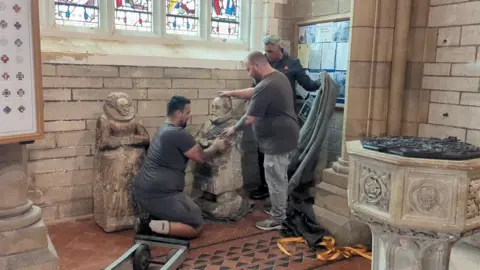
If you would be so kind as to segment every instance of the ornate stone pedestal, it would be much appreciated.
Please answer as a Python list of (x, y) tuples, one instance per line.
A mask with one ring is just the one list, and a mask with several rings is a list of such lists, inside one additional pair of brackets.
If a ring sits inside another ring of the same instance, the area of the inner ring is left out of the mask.
[(475, 188), (476, 179), (480, 179), (480, 159), (475, 159), (460, 161), (410, 158), (363, 149), (361, 141), (352, 141), (347, 143), (350, 165), (348, 192), (349, 205), (354, 215), (361, 221), (369, 225), (373, 235), (373, 253), (372, 270), (398, 270), (402, 269), (425, 270), (439, 270), (448, 269), (451, 248), (458, 241), (477, 232), (480, 227), (480, 215), (475, 211), (479, 206), (480, 194), (475, 194), (476, 198), (470, 199), (469, 193)]
[(0, 269), (49, 270), (58, 269), (58, 256), (49, 238), (47, 229), (41, 218), (41, 209), (33, 204), (27, 197), (28, 192), (26, 160), (27, 154), (24, 146), (17, 144), (12, 144), (8, 145), (0, 145), (0, 188), (1, 192), (0, 201)]

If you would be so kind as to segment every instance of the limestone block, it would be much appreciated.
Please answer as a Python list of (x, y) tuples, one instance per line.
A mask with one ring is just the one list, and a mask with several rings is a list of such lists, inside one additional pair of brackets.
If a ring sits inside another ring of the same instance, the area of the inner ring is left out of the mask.
[(191, 117), (191, 121), (192, 125), (198, 125), (202, 124), (206, 121), (208, 120), (209, 116), (207, 115), (195, 115)]
[(347, 194), (347, 190), (325, 182), (323, 182), (316, 185), (315, 205), (328, 210), (335, 213), (343, 216), (348, 217), (350, 213), (350, 209), (348, 206)]
[(60, 89), (56, 88), (58, 89), (43, 89), (43, 97), (44, 101), (65, 101), (72, 100), (72, 91), (69, 89)]
[(313, 1), (312, 16), (322, 16), (334, 14), (338, 14), (339, 12), (338, 0), (315, 0)]
[(52, 133), (45, 133), (43, 138), (35, 141), (33, 144), (29, 144), (25, 147), (29, 150), (42, 149), (48, 149), (55, 148), (56, 146), (55, 135)]
[[(58, 211), (58, 215), (59, 219), (72, 217), (76, 217), (88, 215), (91, 215), (93, 211), (93, 201), (90, 197), (90, 199), (84, 199), (67, 202), (59, 204)], [(114, 222), (119, 222), (116, 220), (110, 221), (109, 219), (110, 224)]]
[(194, 78), (205, 79), (210, 78), (212, 77), (212, 73), (211, 69), (188, 68), (164, 68), (164, 76), (170, 78)]
[[(172, 88), (172, 80), (170, 79), (147, 78), (146, 78), (134, 78), (133, 81), (133, 88)], [(193, 87), (188, 87), (191, 88)]]
[(143, 125), (145, 127), (153, 127), (157, 128), (161, 126), (165, 121), (166, 118), (164, 117), (153, 117), (149, 118), (143, 118), (139, 119), (139, 123)]
[(464, 45), (476, 45), (480, 44), (480, 39), (479, 41), (480, 35), (480, 26), (478, 25), (468, 25), (462, 27), (461, 40), (461, 44)]
[(423, 71), (424, 75), (450, 75), (450, 70), (451, 64), (441, 63), (426, 63), (425, 62)]
[(249, 74), (244, 70), (225, 70), (215, 69), (213, 70), (212, 71), (212, 79), (234, 79), (232, 80), (239, 79), (250, 80), (251, 82), (251, 78), (247, 75)]
[(476, 92), (478, 91), (480, 79), (478, 78), (456, 77), (438, 77), (424, 76), (422, 86), (424, 89), (437, 90), (457, 91), (472, 92)]
[(76, 121), (49, 121), (44, 123), (44, 128), (45, 132), (49, 132), (68, 131), (86, 130), (86, 125), (85, 121), (78, 120)]
[[(437, 45), (440, 46), (453, 46), (460, 45), (460, 41), (461, 27), (448, 27), (444, 28), (439, 28), (438, 32), (438, 36)], [(464, 45), (466, 44), (461, 44)]]
[(242, 89), (247, 88), (252, 86), (252, 80), (226, 80), (226, 88), (235, 90), (236, 89)]
[(55, 76), (56, 74), (56, 67), (55, 65), (47, 64), (42, 64), (42, 75), (45, 76)]
[(86, 185), (71, 186), (59, 187), (47, 189), (43, 191), (42, 202), (47, 205), (56, 204), (54, 203), (71, 201), (81, 199), (92, 198), (92, 184), (84, 184)]
[(164, 116), (166, 115), (166, 111), (167, 101), (165, 100), (159, 100), (155, 101), (138, 101), (138, 115), (141, 117), (155, 117)]
[(460, 102), (460, 92), (437, 91), (431, 91), (430, 98), (430, 102), (440, 103), (459, 104)]
[(93, 178), (92, 170), (77, 170), (73, 171), (65, 171), (49, 173), (39, 174), (34, 174), (34, 181), (35, 187), (43, 189), (71, 186), (90, 184), (92, 183), (92, 176)]
[(480, 75), (480, 65), (476, 63), (470, 63), (466, 64), (453, 64), (452, 67), (452, 75), (455, 76), (464, 76), (479, 77)]
[(437, 49), (436, 58), (436, 62), (448, 62), (452, 63), (467, 62), (471, 62), (475, 60), (476, 58), (476, 47), (470, 46), (466, 47), (445, 47), (439, 48)]
[(462, 106), (446, 104), (440, 104), (432, 103), (431, 105), (430, 103), (428, 122), (432, 124), (436, 124), (457, 127), (475, 129), (480, 125), (480, 119), (473, 117), (465, 117), (465, 115), (475, 115), (480, 112), (480, 108), (471, 106)]
[(464, 105), (479, 106), (480, 106), (480, 94), (476, 93), (462, 93), (461, 96), (460, 100), (460, 104)]
[(191, 115), (208, 115), (209, 113), (209, 101), (207, 100), (193, 100), (191, 103)]
[(480, 146), (480, 131), (474, 130), (467, 130), (466, 142), (479, 146)]
[(461, 140), (465, 140), (466, 136), (466, 130), (464, 129), (445, 126), (434, 125), (430, 124), (420, 124), (419, 127), (419, 131), (418, 136), (423, 137), (430, 137), (445, 138), (451, 136), (456, 137)]
[(124, 77), (145, 78), (160, 78), (164, 77), (163, 74), (163, 68), (157, 67), (120, 67), (120, 77)]
[(46, 248), (48, 243), (47, 239), (48, 235), (46, 226), (44, 225), (43, 221), (39, 221), (34, 224), (20, 229), (10, 231), (6, 231), (0, 232), (0, 241), (3, 245), (0, 245), (0, 261), (3, 255), (5, 256), (17, 253), (21, 253), (39, 249)]
[[(108, 95), (108, 94), (112, 92), (112, 89), (73, 89), (72, 92), (74, 100), (104, 100)], [(112, 84), (108, 81), (106, 79), (104, 80), (105, 88), (132, 88), (131, 78), (130, 83), (122, 86), (124, 82), (120, 81), (125, 78), (110, 79), (115, 82)], [(133, 99), (147, 99), (147, 90), (143, 89), (134, 89), (132, 90), (122, 90), (126, 93)]]
[(480, 254), (480, 248), (464, 242), (460, 242), (453, 246), (450, 257), (449, 266), (449, 270), (475, 270), (479, 269), (480, 265), (480, 257), (477, 255)]
[(47, 247), (23, 253), (18, 253), (3, 257), (0, 257), (0, 269), (5, 270), (15, 269), (16, 270), (55, 270), (59, 269), (58, 260), (58, 256), (54, 247), (49, 237), (48, 236)]
[(153, 100), (161, 99), (165, 99), (167, 100), (171, 98), (172, 96), (177, 95), (183, 96), (190, 99), (194, 99), (198, 98), (198, 89), (148, 89), (148, 99)]
[(368, 226), (349, 217), (345, 217), (337, 214), (326, 209), (320, 207), (316, 205), (313, 205), (313, 209), (318, 223), (320, 225), (326, 229), (329, 235), (334, 237), (336, 242), (336, 246), (351, 246), (357, 244), (362, 244), (367, 246), (371, 246), (371, 240), (372, 238), (370, 230)]
[(203, 79), (174, 79), (172, 83), (174, 89), (175, 88), (202, 88), (200, 89), (206, 88), (225, 89), (226, 85), (226, 84), (225, 80)]
[(90, 147), (67, 147), (65, 148), (59, 148), (44, 150), (36, 150), (30, 151), (29, 156), (30, 156), (29, 160), (49, 159), (50, 158), (72, 157), (79, 156), (85, 156), (90, 155)]
[[(480, 23), (480, 19), (477, 15), (480, 10), (480, 3), (476, 1), (472, 2), (467, 2), (450, 5), (437, 6), (431, 7), (429, 17), (429, 23), (431, 27), (442, 26), (469, 25), (477, 24)], [(459, 2), (458, 0), (454, 1)]]
[(339, 0), (339, 13), (349, 13), (351, 11), (352, 1), (353, 0)]
[(112, 66), (107, 66), (85, 65), (57, 65), (57, 76), (74, 77), (118, 77), (119, 74), (118, 67)]
[(101, 102), (46, 102), (44, 105), (44, 118), (46, 121), (63, 120), (61, 121), (70, 120), (95, 119), (102, 113), (102, 109)]
[(76, 131), (68, 132), (56, 133), (55, 135), (57, 143), (57, 147), (69, 147), (73, 146), (90, 145), (94, 144), (94, 137), (95, 135), (93, 131), (89, 130), (84, 130), (86, 131)]
[(427, 27), (428, 25), (428, 16), (430, 5), (430, 0), (414, 0), (416, 1), (412, 1), (412, 11), (411, 18), (410, 27)]
[(33, 174), (36, 173), (40, 173), (59, 172), (67, 170), (93, 169), (93, 157), (80, 156), (78, 157), (67, 158), (61, 159), (53, 159), (33, 161), (29, 162), (27, 166), (28, 172)]
[(102, 78), (94, 77), (43, 77), (43, 87), (48, 88), (103, 88), (103, 82)]

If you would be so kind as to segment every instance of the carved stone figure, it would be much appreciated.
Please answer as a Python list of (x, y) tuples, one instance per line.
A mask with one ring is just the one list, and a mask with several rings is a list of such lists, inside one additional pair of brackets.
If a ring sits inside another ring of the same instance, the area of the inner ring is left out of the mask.
[(391, 173), (379, 172), (371, 168), (365, 166), (361, 166), (361, 184), (362, 188), (360, 196), (360, 201), (368, 204), (376, 206), (383, 210), (388, 211), (389, 206), (390, 188)]
[[(238, 132), (230, 138), (230, 147), (225, 151), (216, 155), (209, 164), (203, 165), (193, 163), (192, 170), (195, 180), (195, 186), (203, 192), (203, 196), (196, 201), (205, 213), (217, 218), (230, 218), (234, 219), (238, 212), (242, 206), (243, 198), (235, 191), (243, 187), (243, 182), (241, 166), (241, 155), (240, 144), (242, 137), (242, 132)], [(245, 112), (245, 106), (243, 101), (238, 102), (234, 105), (229, 97), (216, 97), (212, 103), (210, 117), (203, 125), (197, 134), (196, 139), (200, 146), (205, 149), (210, 146), (215, 138), (219, 137), (224, 129), (234, 125)]]
[(478, 179), (474, 179), (476, 180), (472, 180), (469, 184), (468, 196), (467, 201), (467, 205), (466, 218), (469, 219), (474, 218), (480, 215), (480, 180)]
[(104, 112), (97, 121), (96, 132), (94, 175), (93, 187), (94, 205), (94, 215), (96, 223), (106, 232), (112, 232), (133, 227), (134, 221), (131, 199), (131, 187), (133, 178), (139, 170), (144, 158), (150, 139), (146, 130), (136, 119), (132, 102), (127, 94), (120, 92), (113, 92), (108, 95), (103, 106)]

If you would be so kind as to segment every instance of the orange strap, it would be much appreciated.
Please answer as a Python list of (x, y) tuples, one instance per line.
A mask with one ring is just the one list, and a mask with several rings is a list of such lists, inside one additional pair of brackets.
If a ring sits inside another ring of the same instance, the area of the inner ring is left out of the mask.
[[(335, 239), (329, 236), (325, 236), (322, 241), (317, 245), (326, 248), (326, 251), (322, 251), (317, 253), (317, 259), (324, 261), (332, 261), (338, 259), (341, 255), (345, 258), (349, 258), (356, 255), (361, 256), (372, 261), (372, 257), (367, 253), (367, 248), (364, 246), (359, 244), (351, 247), (347, 247), (335, 248)], [(306, 243), (303, 237), (292, 237), (288, 238), (285, 238), (278, 240), (277, 245), (280, 250), (288, 256), (292, 256), (286, 249), (283, 245), (285, 243)]]

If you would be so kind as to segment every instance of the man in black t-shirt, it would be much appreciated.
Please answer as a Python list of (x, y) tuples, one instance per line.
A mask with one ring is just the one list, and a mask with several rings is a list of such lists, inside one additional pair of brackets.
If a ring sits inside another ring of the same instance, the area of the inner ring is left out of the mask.
[(169, 101), (167, 107), (167, 121), (161, 126), (153, 137), (141, 170), (134, 180), (134, 192), (135, 198), (141, 207), (157, 220), (147, 221), (151, 230), (156, 233), (185, 238), (191, 238), (198, 237), (202, 231), (203, 219), (201, 209), (187, 196), (183, 192), (185, 184), (185, 171), (188, 160), (191, 159), (202, 164), (216, 153), (225, 149), (225, 141), (217, 138), (210, 147), (204, 150), (197, 144), (195, 140), (185, 129), (190, 116), (190, 100), (181, 96), (174, 96)]

